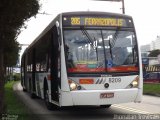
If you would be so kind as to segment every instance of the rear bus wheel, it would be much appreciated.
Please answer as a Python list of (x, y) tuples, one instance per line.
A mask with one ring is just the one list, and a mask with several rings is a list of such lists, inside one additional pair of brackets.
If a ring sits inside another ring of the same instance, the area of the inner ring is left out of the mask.
[(27, 92), (27, 89), (23, 87), (23, 92)]

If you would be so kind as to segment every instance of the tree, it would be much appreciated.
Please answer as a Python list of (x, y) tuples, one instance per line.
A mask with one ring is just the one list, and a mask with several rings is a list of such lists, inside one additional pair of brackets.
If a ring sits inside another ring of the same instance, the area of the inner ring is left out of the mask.
[[(36, 15), (38, 12), (40, 6), (39, 5), (39, 1), (37, 0), (0, 0), (0, 16), (1, 14), (0, 21), (0, 114), (1, 116), (3, 112), (4, 114), (4, 67), (6, 63), (4, 62), (4, 58), (11, 56), (6, 54), (12, 53), (12, 55), (15, 54), (16, 45), (16, 39), (21, 29), (24, 25), (24, 22), (31, 17)], [(9, 47), (10, 49), (9, 53), (8, 51), (7, 53)], [(15, 47), (12, 46), (14, 46), (15, 44)], [(14, 51), (13, 53), (11, 52)]]
[[(4, 59), (5, 59), (4, 63), (4, 67), (5, 73), (7, 70), (7, 75), (8, 75), (12, 72), (10, 71), (11, 69), (11, 68), (17, 64), (19, 57), (19, 52), (21, 49), (21, 47), (20, 47), (18, 42), (15, 40), (14, 42), (13, 40), (10, 42), (13, 42), (9, 44), (4, 53)], [(6, 73), (5, 74), (6, 76)]]
[(158, 49), (156, 50), (152, 50), (148, 56), (151, 57), (156, 57), (160, 54), (160, 50)]
[(4, 55), (4, 60), (5, 58), (4, 64), (5, 66), (3, 67), (7, 66), (5, 67), (12, 66), (13, 66), (17, 64), (17, 61), (19, 57), (19, 51), (21, 48), (20, 46), (19, 48), (19, 43), (17, 41), (11, 41), (15, 43), (10, 44), (13, 46), (9, 46), (6, 51), (5, 49), (4, 52), (5, 50)]

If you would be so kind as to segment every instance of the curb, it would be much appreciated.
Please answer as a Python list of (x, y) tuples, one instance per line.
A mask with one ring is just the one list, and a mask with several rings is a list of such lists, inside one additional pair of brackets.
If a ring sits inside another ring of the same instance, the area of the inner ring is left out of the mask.
[(143, 93), (143, 95), (148, 95), (158, 97), (160, 97), (160, 94), (148, 93)]

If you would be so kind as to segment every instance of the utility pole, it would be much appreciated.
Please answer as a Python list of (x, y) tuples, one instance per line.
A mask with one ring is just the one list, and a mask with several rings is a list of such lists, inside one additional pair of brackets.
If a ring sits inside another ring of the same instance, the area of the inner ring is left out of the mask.
[(93, 0), (96, 1), (105, 1), (118, 2), (122, 2), (122, 7), (121, 10), (122, 8), (122, 13), (125, 14), (125, 7), (124, 0)]
[(120, 0), (122, 1), (122, 13), (125, 14), (125, 7), (124, 0)]

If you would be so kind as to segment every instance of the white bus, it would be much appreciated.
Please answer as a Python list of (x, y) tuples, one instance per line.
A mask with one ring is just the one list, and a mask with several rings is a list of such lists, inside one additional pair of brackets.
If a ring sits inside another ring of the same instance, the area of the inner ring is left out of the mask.
[(143, 85), (142, 76), (142, 66), (135, 28), (133, 22), (132, 17), (126, 15), (103, 12), (92, 12), (72, 12), (62, 13), (58, 15), (34, 41), (25, 51), (22, 57), (21, 64), (21, 74), (22, 78), (21, 83), (24, 90), (29, 92), (32, 97), (38, 96), (44, 100), (48, 109), (54, 109), (58, 106), (60, 107), (67, 106), (96, 105), (103, 107), (109, 107), (113, 104), (132, 102), (139, 102), (141, 101)]

